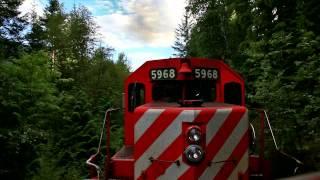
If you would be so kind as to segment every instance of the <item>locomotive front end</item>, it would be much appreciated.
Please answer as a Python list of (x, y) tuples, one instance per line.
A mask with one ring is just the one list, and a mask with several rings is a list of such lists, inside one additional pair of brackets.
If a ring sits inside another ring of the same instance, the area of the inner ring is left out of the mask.
[(247, 109), (244, 105), (244, 83), (241, 77), (222, 62), (217, 60), (197, 59), (177, 59), (149, 61), (130, 75), (125, 84), (125, 145), (112, 159), (113, 177), (129, 179), (248, 179), (248, 151), (249, 145)]

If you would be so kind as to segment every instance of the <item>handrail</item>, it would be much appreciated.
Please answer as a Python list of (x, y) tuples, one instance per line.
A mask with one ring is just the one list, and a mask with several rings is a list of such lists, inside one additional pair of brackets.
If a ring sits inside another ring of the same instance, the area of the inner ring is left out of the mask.
[[(303, 165), (303, 163), (299, 160), (291, 155), (288, 154), (282, 151), (278, 146), (273, 132), (268, 116), (266, 111), (264, 109), (264, 113), (269, 127), (274, 143), (275, 146), (277, 151), (284, 155), (293, 160), (298, 164)], [(296, 169), (295, 170), (296, 172)]]
[(95, 154), (90, 156), (90, 158), (86, 160), (86, 164), (90, 166), (93, 166), (96, 170), (98, 178), (98, 180), (100, 179), (100, 172), (101, 170), (99, 166), (93, 163), (92, 162), (98, 154), (98, 152)]
[(249, 124), (252, 130), (253, 135), (253, 139), (256, 139), (256, 133), (254, 127), (252, 123)]
[[(270, 129), (271, 134), (274, 144), (276, 150), (283, 155), (291, 159), (292, 160), (294, 160), (297, 164), (302, 165), (304, 164), (299, 160), (291, 155), (288, 154), (281, 150), (278, 146), (275, 136), (273, 132), (273, 129), (272, 129), (270, 121), (267, 113), (266, 110), (263, 109), (251, 108), (250, 109), (258, 111), (263, 112), (267, 123), (268, 125), (269, 131)], [(294, 170), (294, 174), (296, 173), (299, 168), (298, 165)]]
[(280, 151), (279, 150), (279, 148), (276, 141), (272, 128), (270, 123), (269, 118), (266, 111), (264, 109), (263, 111), (266, 118), (267, 123), (271, 133), (272, 137), (276, 150)]
[(86, 160), (86, 164), (95, 168), (97, 172), (98, 180), (100, 179), (100, 175), (101, 169), (97, 164), (95, 164), (92, 162), (100, 152), (101, 146), (103, 136), (104, 128), (105, 130), (105, 125), (108, 119), (108, 115), (113, 111), (119, 110), (121, 108), (110, 108), (105, 111), (104, 121), (103, 119), (103, 121), (102, 128), (100, 133), (100, 137), (98, 146), (97, 151), (93, 156), (92, 154), (88, 160)]

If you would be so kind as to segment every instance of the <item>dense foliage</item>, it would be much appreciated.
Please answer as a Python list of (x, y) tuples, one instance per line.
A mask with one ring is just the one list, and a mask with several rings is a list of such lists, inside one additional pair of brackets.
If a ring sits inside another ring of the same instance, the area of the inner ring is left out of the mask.
[[(320, 18), (318, 14), (320, 6), (317, 0), (231, 0), (188, 0), (188, 5), (186, 9), (192, 13), (192, 17), (196, 22), (191, 29), (191, 38), (185, 48), (189, 56), (195, 56), (222, 59), (240, 72), (246, 81), (247, 104), (252, 107), (268, 109), (272, 123), (275, 128), (277, 137), (280, 144), (280, 149), (295, 155), (303, 161), (305, 171), (314, 171), (320, 169), (320, 156), (318, 152), (320, 148), (320, 135), (318, 130), (320, 126), (320, 104), (320, 78), (320, 53), (320, 30), (319, 26)], [(278, 164), (274, 166), (277, 172), (274, 176), (290, 175), (286, 172), (279, 172), (286, 166), (276, 156), (273, 160)], [(273, 156), (272, 152), (269, 156)]]
[[(43, 17), (38, 17), (35, 12), (21, 18), (17, 9), (23, 0), (0, 0), (0, 7), (0, 179), (86, 179), (87, 169), (84, 162), (96, 149), (101, 122), (106, 108), (120, 105), (123, 81), (130, 71), (125, 53), (120, 54), (116, 59), (112, 59), (113, 49), (109, 47), (99, 47), (95, 38), (96, 27), (89, 10), (84, 7), (74, 7), (71, 12), (65, 12), (61, 3), (57, 0), (49, 0)], [(268, 109), (281, 149), (294, 155), (304, 162), (304, 171), (320, 170), (320, 156), (318, 152), (320, 148), (320, 113), (320, 15), (319, 17), (320, 5), (317, 0), (188, 0), (187, 12), (177, 32), (177, 40), (174, 46), (178, 56), (196, 56), (222, 59), (243, 74), (247, 84), (247, 104), (252, 107), (260, 107)], [(114, 152), (121, 144), (122, 125), (121, 114), (114, 114), (112, 124), (112, 151)], [(289, 174), (279, 172), (278, 176)], [(274, 158), (275, 163), (280, 159)], [(285, 166), (278, 161), (278, 165)], [(268, 156), (273, 156), (272, 151)]]
[[(85, 164), (85, 160), (96, 151), (98, 143), (99, 133), (105, 110), (112, 106), (120, 107), (123, 81), (129, 72), (127, 57), (122, 52), (116, 60), (111, 58), (114, 51), (111, 47), (98, 47), (95, 38), (96, 27), (89, 11), (84, 7), (74, 7), (72, 11), (68, 13), (64, 12), (62, 4), (57, 0), (50, 0), (45, 10), (45, 15), (41, 18), (34, 12), (22, 18), (17, 10), (22, 0), (1, 0), (0, 5), (0, 117), (0, 179), (83, 179), (87, 177), (88, 169)], [(122, 143), (122, 122), (120, 114), (113, 114), (112, 119), (112, 149), (113, 153)]]

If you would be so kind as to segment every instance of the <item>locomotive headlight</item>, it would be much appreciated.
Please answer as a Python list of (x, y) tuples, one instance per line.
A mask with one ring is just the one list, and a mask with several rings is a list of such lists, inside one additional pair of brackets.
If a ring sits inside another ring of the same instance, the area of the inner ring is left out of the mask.
[(187, 132), (187, 135), (189, 142), (194, 143), (198, 143), (201, 139), (201, 134), (202, 136), (200, 128), (197, 126), (192, 126), (192, 128), (191, 126)]
[(187, 160), (192, 163), (198, 163), (202, 160), (204, 156), (204, 152), (201, 146), (197, 145), (189, 145), (184, 152), (184, 154)]

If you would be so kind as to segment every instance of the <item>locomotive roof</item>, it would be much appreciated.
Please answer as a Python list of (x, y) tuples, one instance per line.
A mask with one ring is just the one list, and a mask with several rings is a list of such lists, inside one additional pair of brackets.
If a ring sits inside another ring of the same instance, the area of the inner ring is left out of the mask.
[[(142, 108), (160, 108), (158, 107), (164, 108), (168, 107), (173, 108), (177, 107), (178, 108), (189, 108), (187, 107), (183, 107), (178, 103), (172, 102), (174, 103), (162, 102), (152, 102), (139, 106)], [(197, 107), (189, 107), (193, 109), (198, 108), (211, 108), (209, 107), (216, 108), (229, 108), (234, 107), (232, 108), (239, 107), (239, 108), (244, 106), (242, 106), (231, 104), (216, 102), (204, 102), (201, 106)]]
[(137, 69), (129, 75), (128, 79), (133, 76), (144, 70), (154, 68), (163, 68), (173, 66), (180, 66), (182, 62), (186, 60), (190, 62), (191, 66), (195, 66), (194, 65), (198, 66), (200, 65), (204, 67), (208, 66), (210, 64), (214, 64), (216, 68), (223, 69), (227, 71), (243, 81), (243, 77), (233, 69), (230, 68), (223, 60), (219, 59), (198, 58), (197, 58), (169, 58), (165, 59), (162, 59), (148, 60)]

